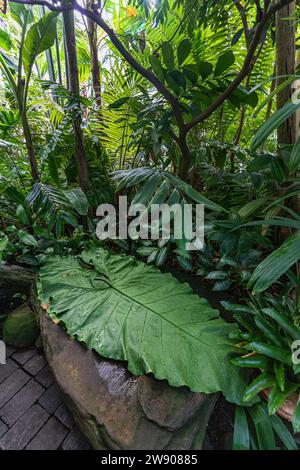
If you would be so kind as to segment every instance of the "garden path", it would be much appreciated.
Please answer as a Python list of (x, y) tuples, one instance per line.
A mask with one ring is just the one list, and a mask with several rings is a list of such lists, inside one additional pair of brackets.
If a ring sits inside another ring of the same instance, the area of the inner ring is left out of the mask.
[(0, 365), (0, 450), (58, 450), (90, 450), (91, 446), (75, 424), (71, 415), (66, 407), (42, 352), (34, 348), (29, 348), (21, 350), (16, 350), (12, 348), (7, 348), (7, 357), (5, 365)]

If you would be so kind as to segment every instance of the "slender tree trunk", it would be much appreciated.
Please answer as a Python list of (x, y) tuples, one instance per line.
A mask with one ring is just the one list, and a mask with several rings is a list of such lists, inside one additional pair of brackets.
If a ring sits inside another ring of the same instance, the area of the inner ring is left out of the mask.
[(39, 179), (38, 167), (35, 152), (32, 136), (26, 112), (26, 110), (22, 110), (24, 111), (21, 111), (21, 117), (24, 136), (30, 164), (32, 178), (34, 182), (38, 181)]
[[(92, 77), (93, 89), (97, 108), (99, 111), (99, 117), (101, 117), (101, 112), (100, 114), (101, 106), (101, 88), (100, 71), (98, 53), (97, 29), (97, 25), (91, 18), (87, 18), (87, 33), (89, 42), (91, 59), (92, 71)], [(93, 0), (87, 0), (87, 7), (90, 11)], [(99, 4), (99, 9), (101, 6)]]
[[(295, 74), (295, 17), (296, 1), (293, 2), (279, 10), (276, 15), (276, 76), (291, 74)], [(278, 144), (293, 144), (295, 141), (295, 115), (293, 115), (280, 126), (277, 133)], [(291, 99), (292, 87), (285, 87), (282, 91), (277, 94), (277, 109), (281, 108)], [(286, 78), (279, 78), (277, 81), (277, 86), (281, 84)]]
[[(79, 96), (80, 91), (79, 87), (78, 68), (75, 33), (74, 14), (73, 10), (63, 11), (63, 16), (65, 35), (67, 53), (69, 69), (69, 88), (72, 95)], [(75, 140), (75, 153), (77, 165), (79, 182), (82, 189), (85, 191), (89, 188), (88, 166), (85, 153), (82, 129), (81, 127), (82, 119), (80, 113), (76, 113), (73, 119), (73, 125)]]
[[(286, 75), (295, 73), (295, 26), (296, 2), (295, 0), (276, 13), (276, 75)], [(294, 144), (296, 136), (296, 116), (295, 113), (279, 127), (277, 133), (277, 139), (279, 150), (279, 156), (281, 156), (280, 147), (286, 144)], [(280, 91), (277, 95), (277, 109), (281, 108), (291, 99), (292, 91), (292, 85)], [(282, 242), (286, 240), (292, 233), (292, 228), (281, 227), (278, 231), (278, 239)], [(298, 212), (298, 197), (292, 197), (284, 201), (284, 205)], [(277, 80), (277, 86), (287, 79), (285, 77)], [(285, 194), (287, 188), (283, 187), (282, 194)]]
[(189, 146), (187, 142), (187, 135), (185, 131), (180, 130), (179, 134), (178, 143), (179, 146), (182, 154), (179, 169), (179, 173), (178, 175), (182, 180), (187, 181), (188, 179), (188, 172), (191, 166), (191, 154)]

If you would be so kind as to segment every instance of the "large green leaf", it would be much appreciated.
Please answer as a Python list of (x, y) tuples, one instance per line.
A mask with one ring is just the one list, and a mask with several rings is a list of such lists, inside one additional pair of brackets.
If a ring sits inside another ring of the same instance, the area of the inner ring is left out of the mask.
[(33, 7), (27, 5), (19, 4), (12, 2), (10, 2), (9, 7), (11, 15), (16, 22), (22, 27), (23, 27), (24, 23), (32, 22), (34, 21), (34, 17), (32, 9), (31, 8)]
[(54, 257), (47, 259), (39, 274), (39, 298), (42, 304), (47, 304), (50, 317), (60, 319), (70, 334), (104, 357), (128, 361), (128, 368), (134, 374), (139, 375), (152, 372), (158, 379), (165, 379), (173, 386), (188, 386), (192, 391), (210, 393), (221, 391), (230, 402), (240, 403), (245, 386), (239, 370), (231, 364), (230, 359), (235, 350), (228, 336), (235, 327), (223, 321), (207, 301), (194, 294), (189, 286), (178, 281), (169, 274), (163, 274), (155, 268), (144, 264), (129, 256), (112, 254), (101, 247), (81, 254), (81, 260), (95, 268), (90, 270), (81, 265), (79, 260), (71, 256), (64, 258)]
[(53, 44), (55, 40), (56, 34), (56, 27), (58, 12), (50, 12), (42, 17), (39, 21), (33, 24), (28, 31), (25, 40), (24, 44), (23, 57), (23, 62), (25, 69), (29, 69), (33, 64), (37, 56), (41, 53), (50, 48)]
[(190, 53), (191, 49), (191, 43), (190, 39), (186, 38), (181, 41), (178, 46), (177, 51), (178, 65), (181, 66), (185, 61), (188, 57)]
[(237, 406), (235, 409), (234, 433), (233, 436), (233, 450), (250, 450), (250, 442), (249, 431), (246, 413), (244, 408)]
[(169, 42), (165, 41), (162, 45), (162, 52), (164, 63), (168, 70), (173, 70), (174, 68), (174, 55), (173, 51), (172, 46)]
[(249, 286), (254, 286), (253, 291), (257, 293), (264, 291), (280, 278), (283, 274), (287, 272), (291, 266), (295, 264), (300, 258), (300, 232), (288, 238), (277, 250), (276, 250), (257, 266), (249, 282)]
[(5, 50), (8, 51), (11, 49), (12, 45), (12, 41), (10, 36), (8, 32), (5, 30), (1, 28), (0, 29), (0, 47)]
[(67, 198), (70, 202), (73, 208), (81, 215), (86, 215), (88, 211), (89, 205), (88, 201), (85, 194), (84, 193), (81, 188), (74, 188), (66, 190), (65, 189), (64, 193)]
[(300, 107), (300, 103), (288, 103), (273, 114), (256, 132), (252, 142), (251, 148), (252, 152), (259, 148), (262, 143), (267, 139), (270, 134), (274, 131), (294, 113)]
[(218, 76), (222, 74), (226, 71), (233, 65), (235, 61), (235, 57), (232, 51), (228, 51), (226, 52), (220, 56), (217, 62), (215, 70), (215, 76)]

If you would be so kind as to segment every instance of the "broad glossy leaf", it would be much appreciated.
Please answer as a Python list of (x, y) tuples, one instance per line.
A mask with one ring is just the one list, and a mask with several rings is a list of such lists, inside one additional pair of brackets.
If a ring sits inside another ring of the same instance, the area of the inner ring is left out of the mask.
[(21, 241), (26, 245), (28, 246), (37, 247), (38, 245), (38, 244), (35, 238), (30, 234), (25, 231), (21, 230), (18, 231), (18, 236)]
[(8, 243), (8, 238), (5, 234), (4, 236), (0, 235), (0, 252), (4, 251), (4, 250), (6, 247)]
[(230, 402), (240, 403), (245, 386), (239, 369), (230, 363), (230, 359), (235, 350), (228, 336), (235, 327), (223, 321), (206, 300), (195, 295), (187, 284), (181, 283), (169, 274), (162, 274), (158, 269), (144, 264), (129, 256), (112, 254), (101, 247), (82, 254), (81, 259), (95, 269), (87, 269), (80, 264), (79, 260), (71, 256), (63, 258), (55, 257), (47, 259), (39, 274), (39, 298), (42, 304), (49, 304), (48, 314), (53, 318), (59, 318), (70, 334), (104, 357), (127, 361), (129, 370), (134, 374), (139, 375), (152, 372), (157, 379), (165, 379), (173, 386), (187, 385), (192, 391), (210, 393), (221, 391)]
[(231, 46), (233, 46), (238, 42), (242, 35), (244, 30), (242, 27), (240, 30), (239, 30), (235, 33), (231, 42)]
[(266, 290), (269, 286), (275, 282), (293, 266), (300, 258), (300, 232), (288, 238), (277, 250), (276, 250), (257, 266), (248, 284), (253, 287), (253, 292), (258, 293)]
[(31, 223), (30, 216), (23, 205), (19, 204), (16, 210), (16, 215), (19, 220), (25, 225), (30, 225)]
[(300, 103), (295, 104), (293, 103), (288, 103), (276, 112), (259, 128), (254, 137), (252, 143), (251, 148), (252, 152), (259, 148), (261, 144), (265, 141), (270, 134), (274, 131), (294, 113), (300, 107)]
[(170, 43), (166, 41), (162, 45), (162, 52), (164, 63), (168, 70), (173, 70), (174, 68), (174, 56), (172, 47)]
[(149, 57), (149, 61), (151, 65), (151, 67), (153, 71), (162, 82), (164, 82), (164, 75), (162, 67), (160, 61), (156, 55), (152, 55)]
[(56, 35), (56, 27), (58, 12), (50, 12), (42, 17), (39, 21), (33, 24), (28, 31), (25, 40), (24, 44), (23, 57), (23, 61), (25, 69), (30, 68), (33, 64), (37, 56), (41, 53), (48, 49), (53, 45)]
[(9, 6), (11, 15), (16, 22), (22, 27), (25, 22), (31, 22), (34, 20), (34, 16), (31, 7), (25, 5), (12, 2), (11, 2)]
[(289, 384), (286, 389), (285, 391), (282, 391), (275, 385), (272, 390), (268, 400), (268, 411), (270, 415), (274, 415), (277, 411), (289, 397), (289, 396), (297, 390), (299, 386), (298, 384)]
[(191, 42), (190, 40), (186, 38), (181, 41), (178, 46), (177, 53), (178, 63), (180, 67), (185, 61), (188, 57), (191, 51)]
[(215, 76), (218, 76), (222, 74), (226, 71), (233, 65), (235, 61), (235, 57), (232, 51), (228, 51), (226, 52), (220, 56), (217, 62), (215, 70)]
[(213, 71), (213, 66), (211, 63), (204, 61), (203, 61), (198, 64), (198, 66), (199, 72), (203, 80), (207, 80), (206, 79)]
[(8, 32), (5, 30), (1, 28), (0, 29), (0, 47), (5, 50), (8, 51), (11, 49), (12, 45), (12, 41)]
[(245, 409), (239, 406), (236, 406), (235, 411), (234, 431), (233, 438), (233, 450), (250, 450), (250, 442), (249, 431), (246, 414)]
[(72, 188), (74, 189), (65, 190), (64, 193), (67, 198), (70, 202), (73, 208), (81, 215), (86, 215), (88, 211), (89, 204), (85, 194), (84, 193), (81, 189), (82, 188)]

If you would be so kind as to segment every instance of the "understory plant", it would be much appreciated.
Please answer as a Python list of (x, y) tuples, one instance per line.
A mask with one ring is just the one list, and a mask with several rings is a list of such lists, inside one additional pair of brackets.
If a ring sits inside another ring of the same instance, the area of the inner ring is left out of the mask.
[(256, 397), (260, 397), (267, 402), (267, 411), (270, 416), (275, 415), (287, 400), (294, 397), (294, 410), (292, 421), (294, 432), (299, 432), (300, 428), (299, 415), (299, 405), (300, 371), (298, 355), (300, 335), (299, 320), (299, 311), (293, 299), (289, 297), (289, 290), (287, 292), (275, 297), (269, 294), (264, 294), (254, 297), (244, 305), (239, 305), (224, 301), (223, 306), (228, 310), (234, 313), (234, 318), (239, 326), (238, 334), (234, 333), (236, 344), (240, 351), (240, 355), (231, 360), (238, 367), (253, 370), (249, 382), (243, 396), (243, 401), (245, 405)]

